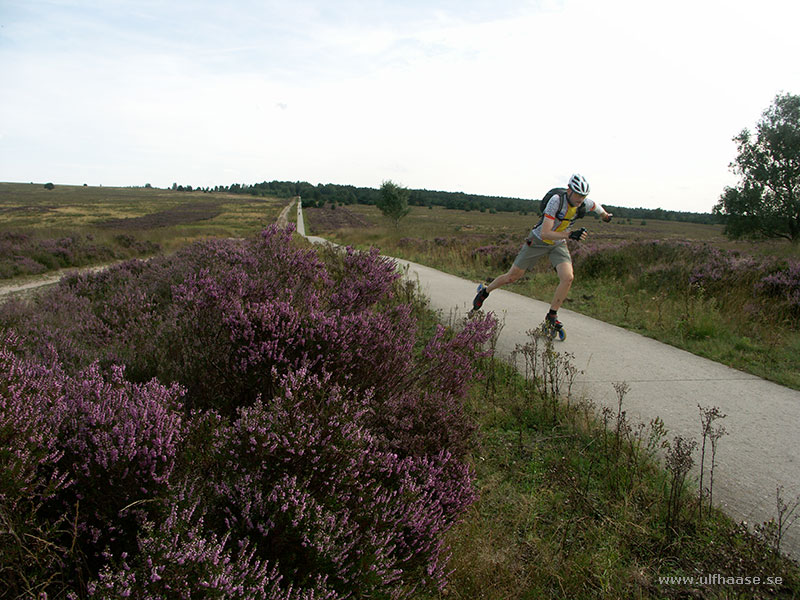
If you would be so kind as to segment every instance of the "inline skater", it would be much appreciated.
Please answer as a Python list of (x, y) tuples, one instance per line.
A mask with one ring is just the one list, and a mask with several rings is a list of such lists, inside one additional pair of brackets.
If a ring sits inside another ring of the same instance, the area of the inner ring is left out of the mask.
[(575, 220), (583, 216), (588, 209), (598, 213), (605, 222), (610, 222), (613, 215), (609, 213), (598, 203), (587, 198), (591, 188), (585, 178), (579, 174), (573, 174), (569, 179), (567, 188), (556, 188), (548, 192), (542, 200), (543, 210), (542, 219), (530, 232), (508, 272), (495, 278), (488, 286), (479, 285), (477, 294), (473, 302), (473, 311), (479, 310), (491, 292), (507, 284), (517, 281), (543, 257), (547, 255), (559, 278), (559, 283), (555, 291), (549, 311), (545, 318), (545, 323), (552, 333), (558, 335), (563, 340), (565, 336), (563, 325), (558, 319), (557, 312), (566, 299), (574, 278), (572, 260), (566, 240), (584, 241), (589, 234), (585, 228), (569, 231)]

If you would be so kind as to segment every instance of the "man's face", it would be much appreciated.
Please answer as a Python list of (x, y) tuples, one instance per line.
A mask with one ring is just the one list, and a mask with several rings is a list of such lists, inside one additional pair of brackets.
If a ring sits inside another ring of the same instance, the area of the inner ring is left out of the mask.
[(578, 207), (583, 203), (587, 196), (578, 194), (571, 190), (569, 190), (567, 197), (569, 204), (574, 207)]

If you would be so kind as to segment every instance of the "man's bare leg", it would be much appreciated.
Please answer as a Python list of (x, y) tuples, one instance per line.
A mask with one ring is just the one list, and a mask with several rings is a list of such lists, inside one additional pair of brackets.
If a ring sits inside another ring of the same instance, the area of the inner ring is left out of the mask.
[(486, 288), (486, 292), (490, 292), (503, 286), (517, 281), (525, 274), (525, 270), (513, 265), (512, 265), (508, 272), (495, 278)]
[(568, 262), (562, 262), (555, 268), (559, 277), (559, 283), (555, 291), (551, 305), (551, 310), (556, 311), (558, 310), (566, 299), (574, 279), (574, 273), (572, 263)]

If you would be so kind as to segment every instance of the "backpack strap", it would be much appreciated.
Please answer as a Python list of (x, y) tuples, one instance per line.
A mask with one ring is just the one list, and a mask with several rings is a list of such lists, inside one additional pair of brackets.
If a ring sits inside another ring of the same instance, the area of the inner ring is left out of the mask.
[[(565, 211), (566, 198), (568, 190), (565, 188), (553, 188), (546, 193), (540, 201), (540, 207), (541, 217), (533, 229), (538, 228), (544, 222), (544, 213), (547, 205), (554, 194), (558, 194), (560, 203), (556, 214), (560, 214)], [(587, 211), (585, 201), (577, 209), (577, 211), (573, 221), (585, 217)]]
[[(557, 213), (559, 214), (565, 211), (565, 205), (568, 192), (567, 188), (555, 188), (549, 191), (545, 198), (546, 198), (554, 193), (559, 193), (560, 203)], [(585, 200), (578, 208), (577, 206), (576, 214), (573, 220), (576, 220), (585, 217), (587, 210)], [(544, 209), (546, 208), (546, 205), (541, 207), (542, 215), (542, 220), (544, 217)]]
[(566, 188), (553, 188), (544, 195), (540, 201), (540, 209), (541, 217), (538, 223), (534, 227), (534, 229), (540, 226), (543, 222), (544, 218), (544, 214), (546, 207), (553, 195), (559, 195), (560, 201), (559, 207), (556, 214), (563, 212), (564, 208)]
[(547, 204), (553, 195), (558, 194), (561, 199), (561, 203), (559, 208), (559, 212), (563, 209), (564, 195), (567, 191), (567, 188), (552, 188), (543, 196), (540, 202), (540, 212), (543, 214)]

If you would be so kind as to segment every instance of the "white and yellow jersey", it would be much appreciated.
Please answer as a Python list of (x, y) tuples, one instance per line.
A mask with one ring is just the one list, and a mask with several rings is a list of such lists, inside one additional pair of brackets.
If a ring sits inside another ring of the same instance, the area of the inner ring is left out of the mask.
[[(553, 231), (563, 231), (569, 228), (576, 219), (577, 212), (577, 208), (569, 205), (564, 196), (556, 194), (550, 198), (545, 209), (542, 221), (533, 229), (529, 235), (529, 240), (533, 236), (539, 240), (547, 244), (560, 244), (565, 242), (565, 240), (542, 240), (541, 233), (544, 219), (550, 219), (554, 222), (553, 227)], [(587, 212), (591, 210), (600, 214), (605, 212), (602, 206), (592, 200), (587, 198), (584, 202)]]

